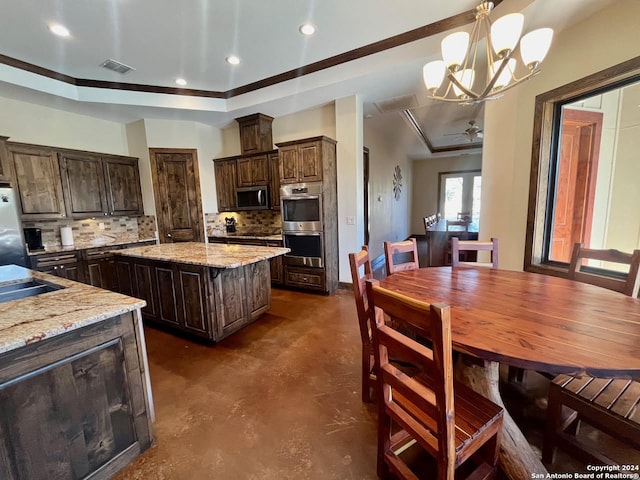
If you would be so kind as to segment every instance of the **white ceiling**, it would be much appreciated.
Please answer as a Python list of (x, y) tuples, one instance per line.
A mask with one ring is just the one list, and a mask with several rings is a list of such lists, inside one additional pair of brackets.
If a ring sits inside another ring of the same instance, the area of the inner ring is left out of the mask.
[[(0, 54), (78, 79), (94, 80), (176, 88), (175, 79), (183, 76), (188, 82), (187, 89), (226, 92), (376, 42), (472, 9), (478, 0), (398, 0), (233, 0), (1, 0), (3, 13), (0, 17)], [(407, 154), (418, 157), (430, 154), (404, 116), (398, 110), (382, 114), (375, 104), (413, 93), (417, 107), (411, 110), (433, 144), (465, 143), (467, 139), (443, 134), (462, 132), (473, 119), (482, 127), (482, 108), (437, 104), (428, 99), (421, 80), (421, 65), (439, 56), (439, 43), (444, 34), (413, 42), (231, 98), (221, 99), (78, 87), (0, 63), (0, 95), (119, 122), (129, 122), (144, 118), (181, 119), (223, 127), (237, 117), (257, 112), (278, 116), (322, 105), (344, 96), (358, 94), (363, 98), (365, 119), (377, 130), (405, 141)], [(525, 13), (525, 32), (544, 25), (559, 30), (605, 7), (611, 0), (504, 0), (492, 15), (494, 19), (513, 10)], [(99, 66), (110, 58), (136, 68), (123, 76)], [(46, 26), (52, 22), (63, 23), (71, 32), (71, 38), (54, 37)], [(308, 20), (317, 26), (317, 34), (306, 38), (298, 33), (298, 26)], [(239, 56), (243, 62), (237, 66), (228, 65), (224, 58), (231, 54)]]

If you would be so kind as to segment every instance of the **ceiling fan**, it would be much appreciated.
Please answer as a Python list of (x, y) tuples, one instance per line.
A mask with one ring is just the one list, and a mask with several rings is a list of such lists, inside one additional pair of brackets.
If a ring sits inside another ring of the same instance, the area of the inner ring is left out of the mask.
[(483, 138), (483, 130), (478, 126), (474, 120), (468, 121), (469, 127), (462, 132), (457, 133), (445, 134), (445, 136), (466, 136), (471, 143), (477, 138)]

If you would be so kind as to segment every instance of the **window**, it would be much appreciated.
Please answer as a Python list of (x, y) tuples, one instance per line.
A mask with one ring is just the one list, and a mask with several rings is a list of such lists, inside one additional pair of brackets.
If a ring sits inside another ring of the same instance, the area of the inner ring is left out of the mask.
[(480, 205), (481, 175), (480, 170), (474, 170), (472, 171), (448, 172), (441, 172), (439, 175), (439, 202), (438, 211), (442, 213), (445, 219), (457, 219), (459, 213), (468, 213), (474, 223), (478, 224), (480, 215)]
[[(536, 100), (533, 151), (525, 264), (525, 270), (562, 272), (570, 262), (572, 247), (577, 241), (596, 249), (617, 249), (628, 253), (640, 247), (640, 122), (640, 56), (629, 61), (539, 96)], [(590, 266), (612, 271), (625, 267), (591, 262)]]

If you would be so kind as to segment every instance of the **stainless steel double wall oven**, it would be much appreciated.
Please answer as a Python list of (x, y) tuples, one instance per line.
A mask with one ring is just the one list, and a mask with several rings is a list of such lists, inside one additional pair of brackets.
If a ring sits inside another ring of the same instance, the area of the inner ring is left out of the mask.
[(285, 247), (290, 248), (290, 252), (283, 257), (286, 264), (320, 268), (324, 268), (324, 234), (322, 217), (323, 213), (322, 196), (322, 182), (306, 183), (284, 185), (280, 189), (281, 212), (282, 218), (282, 231)]

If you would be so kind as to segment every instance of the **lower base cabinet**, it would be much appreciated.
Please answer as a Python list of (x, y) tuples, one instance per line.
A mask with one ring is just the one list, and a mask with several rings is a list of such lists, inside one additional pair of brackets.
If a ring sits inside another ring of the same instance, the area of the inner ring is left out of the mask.
[(285, 285), (294, 287), (322, 291), (326, 291), (326, 279), (324, 269), (309, 268), (285, 265), (284, 269)]
[(137, 335), (138, 315), (134, 311), (5, 353), (0, 356), (0, 478), (8, 480), (29, 479), (108, 479), (151, 445), (152, 441), (143, 371), (141, 339)]
[(271, 291), (269, 262), (265, 260), (233, 269), (218, 269), (202, 266), (144, 259), (117, 255), (115, 261), (116, 270), (121, 293), (144, 299), (148, 305), (142, 309), (143, 320), (181, 332), (197, 336), (212, 341), (218, 341), (228, 336), (259, 317), (270, 308)]
[(32, 268), (42, 272), (75, 281), (85, 282), (85, 278), (80, 258), (77, 252), (70, 252), (66, 253), (59, 253), (39, 255), (35, 256), (31, 261)]

